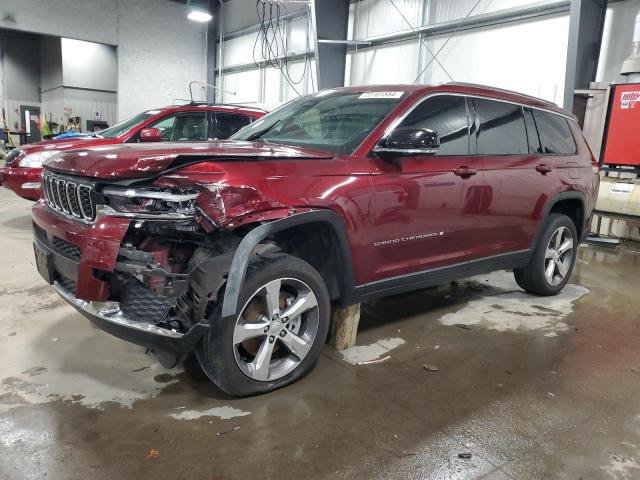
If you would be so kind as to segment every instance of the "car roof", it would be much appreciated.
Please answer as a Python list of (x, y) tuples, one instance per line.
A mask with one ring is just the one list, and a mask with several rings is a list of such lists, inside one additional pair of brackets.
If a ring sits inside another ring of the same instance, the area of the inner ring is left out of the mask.
[(575, 115), (551, 102), (543, 99), (509, 90), (476, 84), (459, 82), (452, 82), (448, 83), (435, 85), (415, 85), (397, 84), (373, 85), (335, 88), (336, 91), (361, 92), (400, 91), (412, 94), (423, 95), (436, 92), (445, 92), (462, 94), (472, 96), (478, 96), (492, 98), (499, 100), (520, 104), (534, 108), (546, 110), (576, 119)]
[(154, 111), (156, 110), (163, 113), (181, 111), (193, 111), (202, 110), (222, 112), (235, 113), (248, 115), (254, 117), (261, 117), (268, 113), (267, 110), (249, 106), (230, 104), (216, 104), (200, 102), (189, 102), (191, 103), (176, 105), (171, 105), (156, 109), (150, 109), (147, 111)]

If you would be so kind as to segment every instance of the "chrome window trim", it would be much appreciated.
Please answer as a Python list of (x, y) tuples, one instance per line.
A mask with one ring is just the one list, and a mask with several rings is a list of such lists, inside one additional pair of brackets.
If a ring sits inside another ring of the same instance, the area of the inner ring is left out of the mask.
[(388, 148), (375, 146), (373, 150), (374, 153), (391, 153), (406, 154), (410, 155), (431, 154), (437, 153), (438, 149), (410, 149)]

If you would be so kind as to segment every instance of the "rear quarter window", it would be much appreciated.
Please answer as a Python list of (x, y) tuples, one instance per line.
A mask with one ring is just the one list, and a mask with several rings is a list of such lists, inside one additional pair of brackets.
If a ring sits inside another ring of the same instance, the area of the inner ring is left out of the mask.
[(540, 140), (541, 145), (537, 153), (546, 154), (574, 154), (576, 151), (576, 144), (566, 118), (562, 116), (541, 111), (533, 110), (533, 115)]

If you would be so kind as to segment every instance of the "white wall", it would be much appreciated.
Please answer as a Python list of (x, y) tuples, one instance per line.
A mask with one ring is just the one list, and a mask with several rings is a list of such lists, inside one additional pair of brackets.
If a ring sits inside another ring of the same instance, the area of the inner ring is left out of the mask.
[[(447, 42), (451, 34), (428, 37), (426, 45), (434, 54), (444, 47), (437, 56), (438, 60), (455, 81), (478, 83), (515, 90), (544, 98), (558, 104), (562, 104), (568, 34), (568, 14), (558, 14), (518, 22), (460, 31)], [(349, 85), (399, 83), (439, 83), (451, 81), (438, 62), (433, 62), (418, 79), (418, 74), (431, 60), (433, 55), (416, 39), (372, 48), (360, 48), (347, 56), (348, 67), (345, 82)], [(400, 12), (389, 2), (381, 0), (364, 0), (351, 6), (350, 38), (370, 38), (378, 35), (415, 28), (423, 24), (434, 24), (464, 18), (476, 2), (472, 0), (447, 1), (439, 0), (428, 2), (426, 11), (422, 11), (422, 1), (406, 0), (395, 2)], [(473, 11), (475, 15), (531, 4), (531, 0), (485, 0)]]
[[(564, 81), (566, 65), (569, 21), (568, 13), (536, 19), (459, 32), (447, 45), (437, 57), (455, 81), (476, 83), (513, 90), (546, 99), (559, 105), (563, 104)], [(433, 62), (421, 80), (424, 83), (440, 83), (450, 81), (443, 70)], [(429, 45), (432, 51), (437, 52), (447, 40), (448, 36), (438, 36), (429, 38)], [(425, 66), (431, 57), (427, 52), (424, 57)]]
[(62, 38), (61, 45), (63, 86), (116, 92), (117, 88), (117, 59), (115, 47), (96, 43), (72, 39)]
[(205, 78), (204, 37), (205, 27), (186, 18), (186, 4), (164, 0), (46, 0), (46, 7), (41, 0), (3, 0), (0, 4), (0, 28), (13, 29), (114, 45), (118, 47), (117, 81), (118, 99), (118, 118), (123, 119), (143, 110), (168, 104), (175, 98), (188, 98), (188, 81)]
[[(561, 104), (563, 99), (569, 21), (566, 13), (488, 27), (460, 31), (455, 34), (439, 54), (438, 59), (456, 81), (479, 83), (523, 92)], [(396, 9), (389, 0), (362, 0), (350, 6), (349, 39), (371, 38), (428, 24), (452, 21), (465, 17), (477, 0), (434, 0), (427, 2), (420, 0), (395, 0)], [(348, 54), (345, 81), (346, 85), (397, 83), (412, 83), (432, 57), (416, 38), (373, 48), (361, 48)], [(247, 102), (259, 102), (268, 109), (296, 96), (296, 92), (276, 70), (269, 68), (263, 74), (256, 69), (224, 73), (224, 87), (239, 94), (235, 96), (225, 94), (224, 101)], [(224, 42), (224, 67), (229, 67), (253, 62), (256, 33), (247, 35)], [(530, 0), (483, 0), (472, 13), (476, 15), (537, 3)], [(289, 28), (290, 52), (304, 50), (304, 31), (307, 19), (298, 19)], [(450, 80), (435, 61), (418, 79), (418, 83), (442, 83)], [(437, 52), (451, 35), (429, 36), (426, 44), (432, 52)], [(314, 85), (308, 74), (301, 86), (295, 88), (302, 93), (314, 90)], [(239, 12), (230, 8), (224, 12)]]
[[(223, 31), (226, 33), (233, 32), (244, 28), (251, 27), (258, 23), (256, 9), (256, 0), (232, 0), (224, 2), (222, 10), (223, 20)], [(306, 9), (306, 5), (303, 3), (286, 2), (281, 8), (281, 13), (293, 13), (302, 11)], [(323, 0), (316, 0), (321, 2)]]
[(2, 66), (4, 70), (4, 77), (7, 97), (11, 99), (21, 99), (36, 102), (40, 102), (40, 71), (39, 52), (40, 48), (39, 39), (20, 36), (0, 35), (0, 46), (2, 57)]
[(40, 92), (45, 92), (52, 89), (57, 88), (63, 85), (62, 68), (62, 56), (61, 39), (57, 37), (43, 36), (40, 40), (40, 74), (41, 78), (40, 87)]
[(206, 79), (205, 38), (205, 26), (188, 20), (186, 16), (186, 6), (178, 3), (165, 0), (137, 0), (131, 3), (120, 0), (123, 13), (119, 16), (118, 29), (119, 34), (118, 53), (118, 101), (119, 115), (121, 119), (138, 113), (143, 110), (162, 106), (172, 103), (175, 98), (189, 98), (188, 82)]
[(19, 127), (23, 123), (20, 113), (20, 105), (26, 105), (40, 107), (40, 65), (39, 58), (40, 44), (38, 38), (20, 37), (7, 34), (0, 36), (0, 68), (2, 72), (3, 82), (0, 91), (0, 103), (5, 110), (7, 123), (10, 128)]
[(109, 92), (100, 92), (64, 87), (60, 87), (42, 93), (42, 112), (55, 123), (66, 125), (68, 118), (65, 114), (65, 108), (71, 109), (71, 116), (75, 117), (77, 116), (81, 117), (82, 123), (82, 130), (86, 130), (86, 120), (94, 120), (95, 111), (100, 113), (100, 119), (112, 125), (117, 121), (117, 111), (116, 94)]
[[(224, 41), (223, 52), (223, 77), (222, 86), (226, 91), (219, 96), (223, 102), (255, 105), (271, 110), (284, 102), (315, 90), (315, 64), (313, 59), (314, 41), (312, 37), (307, 38), (309, 21), (306, 15), (303, 17), (287, 21), (284, 30), (286, 37), (286, 46), (288, 54), (299, 54), (310, 51), (306, 64), (303, 59), (288, 62), (286, 70), (288, 81), (279, 70), (271, 66), (256, 67), (255, 62), (259, 63), (264, 60), (261, 49), (261, 41), (256, 45), (257, 32), (251, 33)], [(241, 71), (224, 71), (233, 66), (243, 66)], [(255, 9), (251, 13), (252, 25), (256, 24)], [(239, 13), (227, 8), (225, 12)], [(237, 5), (243, 4), (241, 0)]]

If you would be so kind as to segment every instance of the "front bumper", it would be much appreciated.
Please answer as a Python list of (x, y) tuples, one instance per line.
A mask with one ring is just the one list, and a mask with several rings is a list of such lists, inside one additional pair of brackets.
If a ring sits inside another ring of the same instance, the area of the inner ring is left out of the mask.
[(34, 168), (12, 167), (5, 166), (0, 171), (1, 185), (13, 191), (18, 195), (23, 198), (31, 200), (38, 200), (42, 195), (42, 190), (40, 185), (42, 168)]
[(132, 319), (122, 312), (117, 302), (89, 302), (78, 299), (59, 282), (55, 282), (54, 287), (58, 294), (79, 312), (99, 328), (112, 335), (127, 341), (151, 349), (162, 365), (168, 368), (172, 368), (187, 354), (192, 351), (209, 328), (206, 324), (199, 323), (195, 325), (187, 332), (183, 334), (176, 331), (161, 328), (153, 324)]
[(44, 201), (39, 201), (32, 207), (32, 216), (35, 239), (45, 245), (54, 255), (54, 262), (62, 261), (57, 259), (60, 255), (60, 250), (53, 247), (55, 243), (68, 247), (61, 253), (67, 253), (66, 258), (71, 258), (78, 264), (74, 277), (66, 276), (77, 282), (76, 297), (88, 301), (106, 301), (109, 293), (109, 284), (99, 278), (98, 272), (113, 272), (116, 263), (120, 246), (130, 224), (130, 219), (107, 217), (92, 224), (83, 223), (69, 219), (49, 208)]
[[(121, 272), (122, 262), (118, 259), (122, 241), (128, 229), (130, 219), (106, 217), (91, 225), (68, 219), (47, 207), (41, 200), (32, 209), (34, 228), (34, 250), (38, 267), (44, 278), (52, 284), (60, 296), (99, 328), (119, 338), (150, 349), (164, 367), (172, 368), (188, 353), (192, 350), (208, 330), (208, 324), (197, 323), (184, 333), (156, 325), (155, 318), (135, 318), (126, 312), (131, 311), (131, 303), (108, 302), (110, 285), (99, 272)], [(149, 315), (150, 307), (146, 304), (138, 307)]]

